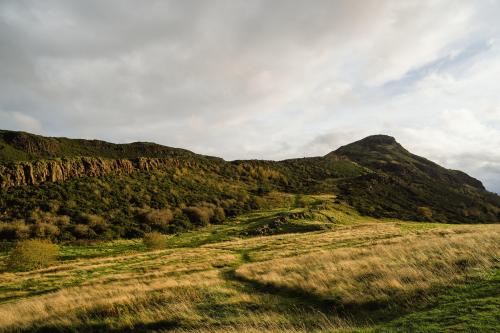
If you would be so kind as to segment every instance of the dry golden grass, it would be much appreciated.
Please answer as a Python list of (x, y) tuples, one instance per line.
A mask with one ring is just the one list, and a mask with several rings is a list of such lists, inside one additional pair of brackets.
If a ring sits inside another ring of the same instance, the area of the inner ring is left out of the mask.
[(213, 248), (231, 250), (240, 250), (251, 249), (255, 250), (250, 255), (252, 261), (263, 261), (278, 258), (282, 258), (299, 255), (320, 250), (334, 249), (341, 247), (351, 247), (362, 246), (386, 240), (394, 240), (403, 236), (403, 232), (400, 226), (396, 223), (365, 223), (367, 224), (346, 225), (341, 225), (332, 230), (303, 233), (297, 233), (239, 239), (227, 242), (205, 245), (204, 248)]
[(392, 301), (399, 298), (409, 299), (418, 292), (424, 293), (434, 287), (449, 284), (472, 274), (486, 272), (499, 263), (500, 251), (500, 229), (498, 225), (475, 227), (459, 227), (452, 229), (427, 231), (391, 239), (384, 243), (356, 248), (346, 248), (263, 262), (243, 265), (235, 273), (241, 277), (263, 284), (309, 294), (325, 299), (332, 299), (345, 304), (357, 304)]
[[(36, 280), (38, 284), (52, 280), (71, 281), (77, 276), (87, 273), (87, 278), (81, 282), (81, 286), (68, 288), (42, 296), (27, 298), (17, 302), (0, 305), (0, 327), (6, 331), (25, 329), (38, 325), (52, 325), (56, 327), (89, 325), (98, 317), (109, 317), (111, 321), (121, 314), (127, 314), (136, 319), (120, 320), (119, 326), (123, 327), (136, 322), (147, 323), (158, 319), (160, 308), (165, 308), (161, 318), (177, 318), (190, 316), (189, 306), (201, 300), (204, 288), (212, 287), (221, 283), (218, 272), (214, 266), (230, 263), (237, 258), (234, 254), (218, 250), (211, 251), (192, 249), (180, 249), (175, 251), (156, 251), (147, 255), (141, 254), (123, 256), (112, 259), (106, 258), (72, 262), (45, 270), (41, 270), (18, 274), (1, 274), (2, 282), (16, 283)], [(158, 306), (158, 302), (169, 307)]]
[(86, 285), (103, 284), (121, 281), (132, 283), (137, 280), (145, 280), (158, 279), (168, 276), (179, 276), (186, 273), (198, 272), (211, 269), (216, 266), (221, 266), (235, 261), (238, 257), (229, 251), (214, 249), (210, 251), (203, 249), (177, 249), (175, 250), (164, 250), (122, 255), (121, 256), (68, 261), (48, 268), (24, 272), (12, 273), (6, 272), (0, 274), (0, 287), (3, 291), (0, 296), (0, 300), (7, 300), (12, 298), (27, 297), (31, 295), (34, 288), (41, 290), (48, 289), (48, 290), (77, 285)]
[[(499, 226), (455, 226), (444, 229), (412, 229), (393, 222), (350, 225), (319, 232), (239, 239), (211, 244), (196, 248), (179, 248), (127, 254), (111, 257), (65, 261), (56, 266), (27, 272), (0, 273), (0, 332), (20, 331), (33, 329), (86, 331), (134, 329), (186, 332), (303, 332), (312, 330), (350, 332), (354, 324), (332, 313), (325, 314), (308, 304), (292, 305), (286, 295), (255, 290), (229, 276), (234, 268), (238, 275), (259, 283), (295, 289), (321, 297), (336, 297), (343, 302), (379, 301), (428, 289), (435, 285), (450, 283), (474, 272), (486, 271), (498, 261)], [(249, 260), (261, 262), (244, 263)]]
[[(96, 284), (75, 288), (69, 288), (50, 294), (0, 306), (0, 330), (5, 332), (27, 330), (37, 327), (56, 329), (71, 328), (77, 330), (84, 327), (87, 331), (97, 323), (107, 329), (132, 329), (138, 325), (142, 327), (158, 327), (158, 320), (165, 325), (165, 329), (182, 332), (194, 331), (203, 332), (233, 332), (237, 331), (252, 332), (274, 331), (278, 332), (306, 332), (305, 327), (292, 323), (291, 317), (295, 320), (302, 314), (304, 322), (313, 319), (316, 327), (323, 329), (338, 329), (349, 325), (340, 319), (327, 318), (319, 313), (314, 314), (294, 311), (286, 312), (273, 311), (272, 307), (259, 310), (259, 305), (274, 303), (278, 301), (251, 294), (232, 288), (221, 277), (215, 269), (187, 275), (181, 277), (146, 280), (130, 280), (109, 284)], [(238, 309), (231, 320), (221, 325), (210, 308), (213, 304), (207, 303), (207, 299), (213, 301), (217, 307), (230, 309)], [(249, 306), (258, 310), (247, 310)]]

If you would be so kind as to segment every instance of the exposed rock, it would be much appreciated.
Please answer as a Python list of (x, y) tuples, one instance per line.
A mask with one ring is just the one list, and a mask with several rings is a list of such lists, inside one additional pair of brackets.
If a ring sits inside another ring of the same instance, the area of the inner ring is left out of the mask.
[(30, 161), (13, 163), (5, 165), (0, 165), (0, 187), (4, 188), (25, 185), (36, 185), (48, 181), (53, 182), (64, 181), (81, 177), (92, 177), (101, 176), (112, 173), (119, 174), (127, 174), (139, 170), (144, 171), (163, 170), (190, 164), (190, 161), (181, 161), (176, 158), (140, 158), (131, 160), (127, 159), (107, 159), (87, 157), (76, 158)]

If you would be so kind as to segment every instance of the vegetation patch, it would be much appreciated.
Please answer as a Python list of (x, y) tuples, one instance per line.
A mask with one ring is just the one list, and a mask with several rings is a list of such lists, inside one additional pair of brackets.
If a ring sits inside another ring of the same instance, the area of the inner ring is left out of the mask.
[(6, 268), (13, 271), (23, 271), (37, 269), (47, 267), (55, 263), (58, 256), (58, 247), (48, 241), (42, 240), (24, 240), (16, 243), (10, 252), (6, 260)]
[(167, 236), (157, 232), (152, 232), (150, 233), (146, 233), (143, 238), (143, 242), (146, 247), (147, 248), (153, 250), (162, 249), (166, 247), (166, 242), (168, 238)]

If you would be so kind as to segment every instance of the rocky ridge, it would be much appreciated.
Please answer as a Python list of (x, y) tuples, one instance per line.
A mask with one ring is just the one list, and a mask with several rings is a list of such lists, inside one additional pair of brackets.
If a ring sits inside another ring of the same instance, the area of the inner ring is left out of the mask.
[(146, 171), (161, 170), (178, 167), (182, 165), (190, 165), (194, 161), (187, 161), (176, 158), (147, 158), (125, 159), (110, 159), (91, 157), (78, 157), (74, 158), (68, 158), (49, 160), (25, 161), (0, 165), (0, 188), (6, 188), (27, 185), (36, 185), (48, 181), (52, 182), (65, 181), (76, 178), (101, 176), (113, 173), (116, 174), (127, 174), (136, 171)]

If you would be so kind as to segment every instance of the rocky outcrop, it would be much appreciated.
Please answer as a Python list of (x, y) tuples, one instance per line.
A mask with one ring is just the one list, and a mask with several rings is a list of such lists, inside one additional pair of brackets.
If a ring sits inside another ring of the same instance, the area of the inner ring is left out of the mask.
[(189, 161), (182, 161), (176, 158), (149, 158), (127, 159), (107, 159), (87, 157), (75, 158), (31, 161), (13, 163), (5, 165), (0, 165), (0, 187), (3, 188), (27, 185), (36, 185), (48, 181), (53, 182), (64, 181), (76, 178), (101, 176), (113, 173), (116, 174), (127, 174), (136, 171), (145, 171), (164, 170), (182, 165), (191, 164)]

